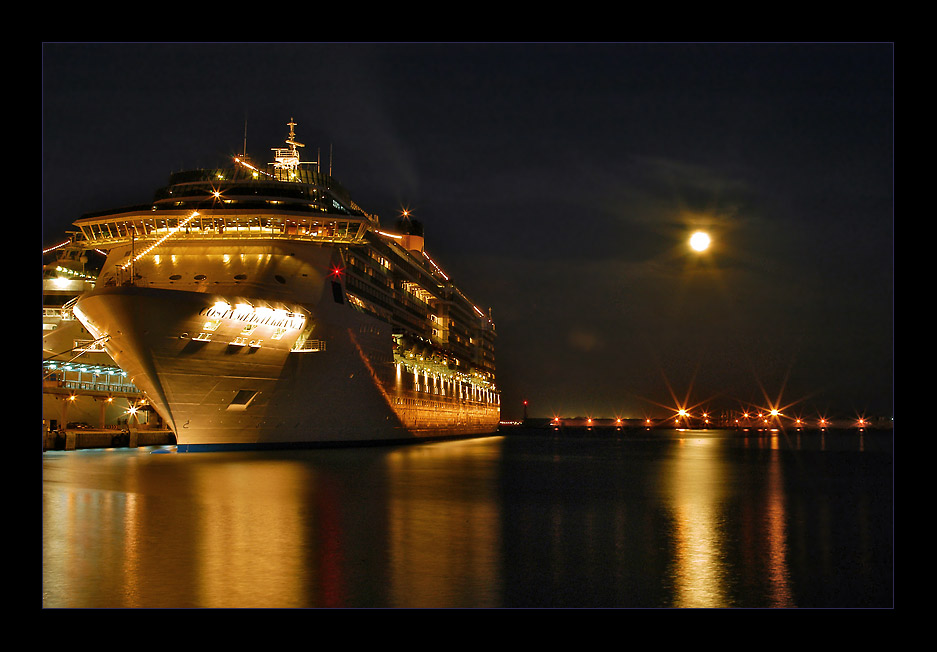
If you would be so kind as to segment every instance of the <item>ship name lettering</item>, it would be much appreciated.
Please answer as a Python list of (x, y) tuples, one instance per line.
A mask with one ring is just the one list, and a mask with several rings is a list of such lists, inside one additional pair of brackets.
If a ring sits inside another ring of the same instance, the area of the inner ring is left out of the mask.
[(273, 314), (264, 315), (252, 310), (239, 310), (235, 309), (221, 310), (209, 306), (202, 308), (199, 312), (200, 316), (209, 318), (234, 320), (260, 326), (267, 326), (296, 329), (301, 328), (304, 321), (302, 317), (296, 318), (284, 317)]

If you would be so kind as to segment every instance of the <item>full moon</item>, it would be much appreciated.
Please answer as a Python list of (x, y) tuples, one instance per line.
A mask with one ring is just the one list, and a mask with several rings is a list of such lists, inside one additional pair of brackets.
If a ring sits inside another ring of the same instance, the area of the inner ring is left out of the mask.
[(690, 246), (695, 250), (700, 252), (706, 250), (710, 244), (710, 239), (709, 235), (703, 232), (695, 232), (690, 239)]

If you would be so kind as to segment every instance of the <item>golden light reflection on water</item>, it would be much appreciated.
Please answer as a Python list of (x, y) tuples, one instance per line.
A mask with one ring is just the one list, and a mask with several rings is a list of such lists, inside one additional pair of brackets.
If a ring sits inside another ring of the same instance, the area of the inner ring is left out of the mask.
[[(74, 606), (91, 607), (109, 606), (105, 598), (95, 599), (89, 605), (82, 596), (72, 603), (72, 587), (95, 584), (101, 587), (100, 595), (116, 596), (123, 601), (132, 601), (136, 590), (133, 584), (124, 582), (125, 575), (135, 567), (137, 558), (123, 525), (134, 525), (135, 519), (134, 498), (115, 492), (86, 489), (59, 495), (53, 500), (44, 500), (43, 519), (44, 544), (43, 585), (44, 604), (48, 596), (55, 596), (53, 604), (47, 606), (70, 607)], [(89, 523), (104, 524), (104, 527), (88, 528)], [(101, 559), (111, 562), (101, 567)]]
[(220, 465), (194, 477), (193, 494), (202, 502), (201, 517), (193, 526), (192, 566), (197, 569), (195, 587), (196, 603), (207, 607), (238, 606), (243, 607), (286, 606), (304, 606), (306, 597), (305, 588), (310, 580), (310, 570), (303, 553), (309, 549), (308, 530), (301, 507), (304, 503), (294, 500), (315, 483), (304, 467), (287, 461), (255, 462), (249, 465)]
[[(76, 488), (63, 483), (64, 491), (48, 490), (43, 501), (43, 602), (46, 607), (200, 607), (305, 606), (309, 572), (303, 553), (309, 547), (301, 502), (295, 499), (310, 482), (304, 466), (280, 462), (249, 464), (174, 464), (171, 476), (126, 455), (115, 455), (85, 461), (78, 455), (62, 459), (62, 468), (73, 462), (93, 470), (111, 486)], [(121, 466), (118, 474), (104, 468)]]
[[(398, 606), (434, 607), (498, 606), (501, 598), (501, 522), (497, 498), (492, 494), (494, 468), (499, 454), (495, 439), (482, 439), (403, 448), (388, 456), (386, 466), (388, 474), (388, 544), (391, 561), (389, 582), (390, 602)], [(463, 472), (453, 474), (453, 466), (463, 468)]]
[(734, 491), (737, 484), (732, 475), (732, 468), (723, 455), (724, 440), (688, 435), (680, 440), (665, 472), (667, 497), (674, 526), (672, 571), (673, 607), (715, 608), (735, 606), (736, 584), (743, 579), (732, 576), (738, 565), (730, 561), (730, 549), (734, 543), (727, 522), (735, 516), (727, 511), (739, 504), (748, 504), (746, 513), (757, 522), (746, 524), (745, 530), (752, 532), (751, 538), (739, 544), (750, 548), (742, 552), (758, 567), (763, 567), (766, 599), (771, 607), (793, 606), (788, 570), (787, 517), (782, 474), (777, 454), (779, 448), (778, 433), (772, 433), (761, 445), (771, 451), (763, 496), (736, 496)]
[[(631, 440), (606, 439), (502, 438), (397, 447), (273, 454), (151, 454), (129, 451), (46, 453), (43, 458), (43, 607), (568, 607), (596, 606), (757, 607), (878, 605), (890, 599), (889, 532), (890, 507), (879, 495), (890, 487), (890, 458), (871, 457), (882, 444), (828, 437), (824, 440), (782, 432), (717, 435), (689, 431)], [(824, 454), (825, 449), (861, 453), (863, 464)]]
[(43, 522), (43, 605), (49, 607), (342, 607), (346, 606), (447, 607), (498, 606), (501, 595), (501, 520), (497, 497), (498, 439), (347, 452), (329, 451), (291, 456), (223, 454), (149, 456), (144, 453), (77, 454), (50, 456), (44, 477)]
[(674, 555), (672, 579), (674, 586), (674, 607), (721, 607), (727, 604), (727, 568), (722, 552), (725, 546), (724, 531), (721, 525), (726, 489), (724, 464), (714, 449), (720, 444), (716, 439), (681, 438), (666, 472), (667, 493), (674, 522)]

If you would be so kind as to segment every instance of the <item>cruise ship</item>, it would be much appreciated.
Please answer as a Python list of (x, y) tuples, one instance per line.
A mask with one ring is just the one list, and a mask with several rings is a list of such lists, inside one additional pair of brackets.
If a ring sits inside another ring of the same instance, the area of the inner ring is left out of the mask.
[(425, 250), (421, 224), (406, 214), (385, 228), (376, 215), (365, 212), (319, 162), (304, 162), (292, 119), (284, 146), (272, 149), (273, 163), (255, 165), (246, 156), (234, 157), (229, 167), (176, 172), (148, 204), (81, 216), (75, 223), (82, 246), (108, 252), (95, 286), (74, 305), (74, 314), (129, 377), (176, 435), (179, 451), (355, 444), (488, 435), (497, 431), (501, 408), (494, 359), (495, 327), (490, 314), (467, 297)]

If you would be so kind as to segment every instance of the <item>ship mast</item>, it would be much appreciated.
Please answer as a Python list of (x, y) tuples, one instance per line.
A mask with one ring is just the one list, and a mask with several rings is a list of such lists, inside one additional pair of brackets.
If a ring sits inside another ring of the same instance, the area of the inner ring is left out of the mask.
[(272, 148), (275, 154), (274, 168), (295, 171), (301, 162), (300, 159), (298, 147), (304, 147), (305, 145), (295, 140), (295, 132), (294, 128), (297, 124), (291, 118), (288, 124), (290, 128), (289, 136), (285, 142), (290, 147), (284, 148)]

